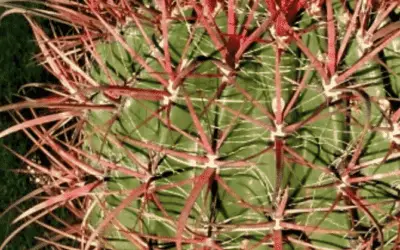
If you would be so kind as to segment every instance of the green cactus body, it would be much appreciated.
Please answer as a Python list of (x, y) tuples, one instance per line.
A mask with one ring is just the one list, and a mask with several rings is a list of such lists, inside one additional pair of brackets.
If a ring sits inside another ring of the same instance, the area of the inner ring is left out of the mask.
[[(271, 124), (271, 120), (258, 108), (243, 96), (243, 91), (269, 112), (273, 114), (273, 100), (276, 95), (275, 44), (253, 44), (238, 63), (232, 85), (225, 87), (221, 93), (217, 94), (224, 84), (224, 71), (210, 60), (205, 60), (193, 71), (197, 74), (220, 74), (212, 78), (200, 77), (186, 77), (168, 114), (164, 112), (159, 113), (163, 120), (153, 118), (143, 124), (150, 116), (164, 105), (163, 101), (146, 101), (124, 98), (117, 118), (113, 121), (113, 114), (105, 111), (92, 112), (88, 121), (88, 126), (110, 127), (110, 136), (131, 138), (136, 141), (153, 143), (165, 148), (204, 158), (209, 155), (202, 144), (190, 139), (175, 131), (179, 129), (199, 140), (199, 132), (190, 113), (185, 95), (193, 107), (210, 145), (214, 150), (223, 131), (229, 130), (224, 142), (217, 150), (217, 159), (234, 162), (248, 158), (273, 146), (275, 137), (262, 124)], [(186, 226), (194, 233), (208, 236), (225, 248), (238, 249), (246, 242), (251, 245), (261, 241), (271, 228), (226, 230), (217, 228), (219, 224), (230, 226), (273, 221), (273, 215), (242, 206), (214, 179), (209, 180), (192, 205)], [(350, 154), (346, 146), (358, 139), (363, 127), (353, 123), (346, 125), (346, 115), (335, 110), (350, 104), (343, 103), (336, 106), (327, 107), (322, 113), (326, 118), (311, 123), (285, 138), (285, 144), (291, 147), (312, 164), (328, 167), (340, 168), (346, 159), (342, 154)], [(135, 155), (148, 167), (152, 176), (159, 176), (151, 185), (160, 186), (187, 180), (202, 175), (210, 165), (193, 160), (181, 159), (167, 153), (156, 153), (131, 144), (126, 140), (127, 148), (117, 149), (100, 134), (87, 136), (91, 152), (122, 162), (140, 172), (140, 167), (129, 159), (126, 150)], [(176, 233), (176, 223), (195, 184), (190, 184), (155, 193), (170, 219), (152, 202), (144, 202), (144, 196), (126, 207), (117, 218), (128, 230), (172, 238)], [(276, 153), (273, 149), (266, 153), (253, 157), (248, 166), (239, 168), (232, 167), (228, 164), (211, 175), (218, 174), (231, 189), (246, 202), (260, 208), (272, 208), (277, 204), (271, 200), (276, 182)], [(319, 185), (334, 178), (328, 174), (287, 161), (283, 165), (283, 186), (289, 188), (290, 208), (327, 208), (331, 206), (339, 194), (337, 186), (318, 190), (307, 189), (306, 186)], [(186, 66), (202, 57), (221, 59), (205, 29), (183, 21), (171, 21), (168, 25), (168, 41), (172, 64), (175, 69), (186, 60)], [(99, 44), (97, 49), (102, 51), (102, 57), (117, 82), (121, 82), (135, 76), (130, 86), (147, 89), (160, 89), (160, 84), (130, 58), (124, 49), (116, 42)], [(292, 45), (284, 49), (280, 63), (283, 105), (288, 103), (295, 90), (293, 82), (298, 82), (310, 62), (307, 57), (299, 58), (300, 48)], [(311, 114), (327, 100), (320, 88), (323, 83), (317, 72), (313, 73), (295, 107), (285, 119), (285, 124), (292, 124)], [(311, 228), (319, 222), (319, 227), (329, 230), (350, 230), (356, 226), (348, 224), (349, 215), (338, 210), (328, 214), (321, 212), (288, 215), (288, 220)], [(353, 85), (373, 81), (373, 86), (365, 90), (369, 96), (382, 97), (385, 92), (379, 65), (371, 60), (357, 72)], [(155, 71), (163, 71), (141, 33), (133, 26), (122, 31), (128, 44), (138, 52)], [(358, 162), (379, 158), (388, 151), (389, 142), (377, 133), (369, 132), (365, 139), (364, 151)], [(317, 246), (343, 249), (352, 247), (352, 237), (334, 234), (323, 234), (316, 232), (307, 239)], [(303, 41), (315, 56), (327, 52), (326, 31), (318, 29), (303, 36)], [(387, 196), (386, 192), (392, 193), (391, 187), (370, 186), (358, 192), (369, 203), (378, 202)], [(140, 186), (144, 182), (131, 178), (122, 181), (123, 176), (111, 175), (116, 179), (107, 185), (108, 190), (127, 190)], [(365, 113), (351, 109), (349, 113), (361, 123), (370, 122), (372, 126), (383, 118), (379, 108), (372, 104), (371, 121), (365, 120)], [(115, 229), (108, 229), (106, 236), (116, 237), (108, 242), (118, 249), (131, 249), (124, 236)], [(356, 40), (352, 40), (343, 68), (351, 66), (361, 58)], [(366, 176), (398, 170), (396, 162), (361, 171)], [(213, 19), (220, 30), (226, 30), (226, 13), (219, 11)], [(154, 29), (149, 28), (146, 34), (153, 39), (156, 47), (163, 54), (161, 38)], [(112, 210), (124, 200), (124, 196), (116, 196), (105, 200), (107, 209)], [(361, 211), (357, 211), (355, 215), (360, 217), (360, 229), (374, 226)], [(316, 22), (304, 15), (304, 28)], [(349, 198), (341, 200), (338, 205), (349, 205), (355, 202)], [(379, 221), (385, 218), (381, 211), (371, 213)], [(191, 34), (193, 38), (184, 56), (184, 46)], [(105, 84), (109, 84), (105, 73), (101, 71), (99, 77)], [(387, 214), (393, 210), (393, 205), (381, 207)], [(238, 13), (238, 20), (243, 22), (245, 13)], [(394, 237), (389, 229), (384, 237)], [(393, 49), (388, 54), (395, 52), (396, 39), (392, 44)], [(168, 128), (167, 119), (176, 129)], [(355, 108), (364, 109), (362, 101)], [(398, 81), (391, 79), (395, 86)], [(215, 96), (214, 102), (209, 102)], [(268, 38), (267, 32), (263, 37)]]
[[(156, 187), (193, 179), (189, 184), (152, 193), (166, 211), (161, 211), (154, 201), (145, 201), (143, 196), (126, 206), (117, 218), (129, 231), (174, 238), (177, 230), (176, 222), (190, 197), (197, 179), (209, 169), (216, 166), (203, 161), (210, 155), (205, 147), (188, 105), (192, 106), (210, 146), (220, 161), (234, 163), (252, 157), (247, 167), (234, 167), (227, 164), (213, 170), (211, 176), (218, 175), (235, 194), (248, 204), (261, 209), (273, 209), (276, 201), (272, 200), (277, 178), (277, 153), (273, 145), (276, 138), (267, 127), (275, 126), (262, 109), (274, 115), (273, 101), (276, 96), (276, 43), (260, 43), (250, 46), (236, 65), (234, 76), (230, 76), (211, 59), (223, 61), (206, 29), (199, 24), (180, 20), (168, 22), (168, 41), (171, 64), (175, 70), (198, 63), (190, 74), (198, 76), (185, 78), (169, 111), (157, 113), (160, 119), (149, 117), (167, 104), (163, 100), (145, 101), (123, 96), (120, 102), (120, 112), (114, 117), (113, 113), (104, 111), (91, 112), (88, 119), (87, 138), (87, 150), (108, 159), (117, 160), (135, 170), (142, 171), (138, 165), (130, 160), (129, 154), (136, 155), (155, 179), (150, 183)], [(184, 238), (198, 234), (209, 237), (225, 249), (240, 249), (244, 244), (257, 245), (273, 227), (274, 215), (243, 206), (213, 177), (208, 180), (192, 204), (186, 224)], [(364, 100), (360, 100), (358, 105), (343, 101), (333, 105), (332, 99), (320, 114), (326, 119), (318, 119), (285, 136), (282, 141), (310, 164), (342, 171), (352, 154), (349, 146), (360, 137), (362, 126), (346, 119), (349, 115), (357, 119), (362, 124), (368, 122), (373, 126), (382, 121), (381, 109), (373, 103), (370, 122), (366, 120)], [(313, 208), (329, 208), (335, 201), (339, 207), (357, 203), (350, 198), (336, 200), (340, 193), (337, 185), (319, 189), (306, 188), (321, 185), (335, 180), (334, 176), (296, 162), (288, 153), (284, 152), (282, 187), (288, 188), (290, 197), (287, 205), (290, 209)], [(97, 43), (97, 49), (115, 81), (119, 83), (130, 80), (129, 86), (137, 88), (163, 90), (162, 86), (134, 61), (118, 42)], [(311, 231), (314, 225), (327, 230), (361, 231), (374, 226), (366, 217), (363, 211), (355, 211), (351, 214), (342, 211), (287, 214), (287, 220), (306, 227)], [(295, 82), (300, 82), (311, 62), (294, 43), (283, 48), (279, 66), (281, 83), (282, 109), (289, 103), (296, 90)], [(294, 107), (284, 119), (284, 127), (309, 117), (328, 100), (323, 91), (321, 75), (311, 69), (306, 85)], [(121, 31), (125, 40), (155, 71), (164, 72), (163, 68), (132, 20)], [(369, 96), (384, 97), (385, 93), (381, 70), (377, 63), (371, 60), (354, 75), (351, 85), (372, 82), (372, 86), (364, 89)], [(317, 231), (307, 236), (298, 236), (302, 241), (331, 249), (341, 249), (354, 247), (357, 237), (332, 233), (321, 233)], [(363, 142), (363, 152), (357, 163), (381, 157), (387, 152), (390, 142), (377, 133), (368, 131)], [(323, 28), (311, 31), (303, 36), (303, 42), (311, 52), (322, 60), (327, 50), (327, 30)], [(378, 202), (387, 196), (386, 192), (393, 193), (392, 188), (364, 184), (370, 188), (361, 189), (358, 194), (368, 203)], [(113, 180), (105, 186), (109, 190), (127, 190), (143, 185), (143, 181), (112, 173)], [(107, 242), (119, 250), (133, 248), (116, 227), (110, 227), (104, 236), (115, 238)], [(346, 69), (362, 58), (356, 40), (352, 38), (348, 54), (338, 67)], [(165, 151), (151, 150), (138, 146), (134, 142), (145, 142), (202, 159), (200, 162), (179, 157)], [(397, 162), (387, 162), (378, 167), (365, 169), (358, 173), (366, 176), (398, 170)], [(163, 54), (162, 34), (153, 27), (146, 26), (146, 35), (151, 38), (159, 53)], [(221, 31), (227, 30), (227, 17), (225, 11), (217, 11), (212, 19)], [(124, 200), (124, 196), (116, 195), (103, 200), (107, 209), (115, 209)], [(91, 215), (91, 222), (94, 227), (108, 214), (96, 208)], [(383, 220), (386, 213), (391, 213), (394, 207), (390, 204), (373, 213), (377, 221)], [(243, 7), (237, 10), (237, 30), (241, 30), (246, 18), (246, 12)], [(300, 24), (301, 29), (319, 22), (304, 12)], [(106, 85), (111, 84), (103, 69), (92, 74), (96, 80)], [(388, 65), (394, 67), (395, 40), (387, 50)], [(124, 149), (116, 148), (106, 136), (114, 136), (124, 142)], [(235, 226), (263, 222), (268, 226), (257, 228)], [(349, 216), (360, 216), (360, 225), (349, 224)], [(107, 102), (107, 98), (99, 93), (94, 102)], [(268, 14), (259, 7), (257, 14), (261, 16)], [(392, 237), (395, 232), (388, 230), (384, 237)], [(219, 140), (225, 130), (226, 135), (221, 146)], [(396, 85), (398, 81), (392, 75), (390, 83)], [(259, 37), (268, 41), (269, 32)], [(347, 114), (337, 110), (345, 107), (349, 110)], [(183, 12), (186, 18), (190, 18), (190, 12)], [(341, 4), (335, 2), (337, 12)], [(184, 48), (190, 38), (190, 46)], [(204, 77), (213, 73), (215, 77)], [(104, 133), (90, 133), (97, 130)], [(269, 148), (268, 152), (257, 155)], [(261, 108), (251, 102), (257, 102)]]

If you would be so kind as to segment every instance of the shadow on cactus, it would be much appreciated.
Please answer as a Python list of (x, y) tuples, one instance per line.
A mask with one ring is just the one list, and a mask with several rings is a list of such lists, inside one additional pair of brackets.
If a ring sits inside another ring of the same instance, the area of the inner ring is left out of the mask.
[[(20, 229), (34, 222), (40, 223), (52, 232), (50, 237), (38, 239), (44, 243), (66, 249), (60, 239), (73, 239), (83, 249), (210, 249), (397, 249), (400, 241), (399, 203), (400, 113), (399, 105), (400, 79), (400, 42), (399, 3), (395, 1), (271, 1), (214, 0), (192, 1), (94, 1), (79, 2), (48, 0), (45, 9), (22, 10), (11, 1), (7, 1), (15, 10), (9, 13), (22, 12), (30, 23), (42, 53), (38, 56), (44, 66), (60, 80), (61, 85), (48, 87), (49, 96), (35, 100), (27, 100), (0, 108), (13, 114), (19, 124), (0, 133), (0, 138), (22, 129), (47, 159), (49, 164), (38, 164), (21, 155), (23, 161), (45, 176), (46, 180), (29, 197), (47, 197), (37, 205), (22, 213), (14, 222), (27, 221)], [(32, 15), (40, 15), (73, 25), (74, 34), (48, 36), (32, 19)], [(80, 223), (63, 222), (65, 228), (55, 229), (39, 219), (60, 206), (66, 207)], [(31, 109), (32, 117), (28, 119), (20, 115), (20, 109)]]

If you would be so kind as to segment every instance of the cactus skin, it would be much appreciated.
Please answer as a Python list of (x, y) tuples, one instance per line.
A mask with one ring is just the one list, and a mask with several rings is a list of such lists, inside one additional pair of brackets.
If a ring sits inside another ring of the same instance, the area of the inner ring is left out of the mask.
[[(397, 249), (399, 224), (397, 220), (399, 192), (396, 182), (400, 174), (398, 146), (400, 142), (398, 101), (392, 101), (399, 96), (400, 27), (391, 17), (400, 15), (395, 2), (350, 1), (344, 6), (340, 0), (312, 1), (243, 1), (245, 0), (160, 1), (89, 1), (85, 14), (95, 20), (87, 26), (74, 19), (78, 27), (86, 26), (85, 35), (93, 39), (85, 42), (90, 62), (83, 73), (73, 69), (66, 81), (74, 82), (73, 73), (83, 78), (84, 84), (71, 87), (68, 94), (79, 103), (76, 90), (88, 104), (115, 108), (111, 109), (82, 109), (81, 143), (65, 147), (79, 155), (78, 159), (106, 176), (90, 195), (85, 195), (86, 250), (94, 240), (111, 249), (314, 249)], [(89, 170), (80, 168), (80, 176), (92, 175)], [(393, 15), (378, 19), (388, 8)], [(375, 22), (380, 23), (375, 30), (371, 29)], [(342, 21), (346, 15), (352, 22)], [(38, 41), (42, 38), (36, 30)]]

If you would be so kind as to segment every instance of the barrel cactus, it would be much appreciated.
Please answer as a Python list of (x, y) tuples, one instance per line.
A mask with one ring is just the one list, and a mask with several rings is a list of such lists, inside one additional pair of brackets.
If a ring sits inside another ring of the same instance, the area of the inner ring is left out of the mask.
[[(28, 220), (18, 230), (35, 221), (48, 228), (52, 234), (41, 242), (58, 247), (79, 246), (84, 249), (398, 249), (400, 240), (399, 207), (400, 110), (399, 106), (400, 74), (400, 5), (398, 1), (352, 0), (279, 0), (190, 0), (182, 1), (166, 0), (112, 1), (98, 0), (76, 1), (46, 0), (43, 7), (25, 9), (16, 1), (4, 1), (14, 9), (5, 14), (21, 12), (31, 25), (42, 53), (38, 57), (45, 67), (59, 79), (61, 84), (40, 86), (48, 91), (49, 95), (35, 100), (30, 99), (3, 107), (0, 111), (11, 111), (18, 124), (0, 133), (0, 138), (21, 129), (34, 141), (33, 151), (40, 151), (47, 163), (39, 164), (27, 156), (19, 156), (24, 162), (47, 177), (29, 197), (47, 195), (46, 199), (20, 215), (15, 221)], [(68, 34), (54, 29), (51, 35), (43, 31), (32, 19), (37, 14), (74, 27)], [(62, 229), (50, 226), (39, 219), (59, 207), (67, 208), (74, 219), (62, 221)], [(27, 108), (32, 112), (28, 120), (19, 110)], [(63, 237), (71, 241), (60, 242)]]

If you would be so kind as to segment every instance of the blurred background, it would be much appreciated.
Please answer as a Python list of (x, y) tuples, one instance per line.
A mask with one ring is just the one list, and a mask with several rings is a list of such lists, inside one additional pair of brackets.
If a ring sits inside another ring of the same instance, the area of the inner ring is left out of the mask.
[[(52, 76), (46, 73), (44, 69), (37, 65), (33, 58), (34, 54), (38, 52), (31, 30), (27, 22), (21, 15), (14, 14), (8, 16), (1, 20), (0, 27), (0, 106), (19, 99), (15, 97), (20, 87), (24, 84), (31, 82), (55, 82)], [(29, 181), (30, 177), (10, 171), (21, 167), (22, 163), (8, 151), (0, 146), (0, 214), (11, 204), (18, 199), (32, 191), (36, 188), (34, 184)], [(19, 233), (5, 249), (16, 250), (30, 249), (35, 244), (34, 237), (45, 234), (42, 228), (37, 225), (33, 225)], [(7, 138), (0, 139), (0, 144), (6, 145), (21, 154), (26, 152), (30, 145), (30, 143), (22, 132), (5, 137)], [(0, 243), (17, 227), (10, 224), (19, 212), (15, 209), (0, 219)], [(6, 113), (0, 113), (0, 131), (14, 124), (10, 116)], [(33, 205), (33, 201), (23, 203), (19, 208), (25, 210)], [(41, 95), (33, 90), (28, 90), (30, 96), (34, 96)], [(4, 12), (4, 9), (0, 7), (0, 14)]]

